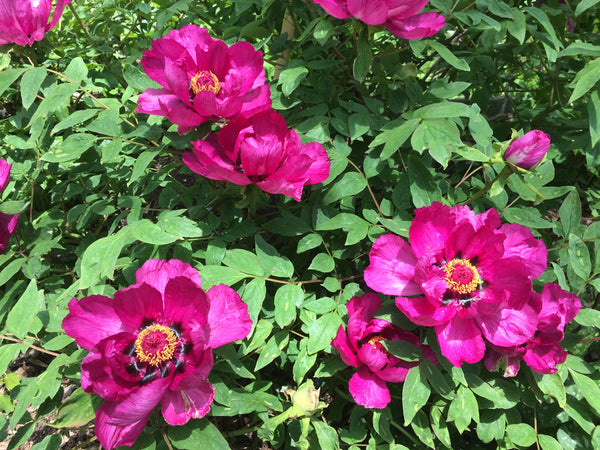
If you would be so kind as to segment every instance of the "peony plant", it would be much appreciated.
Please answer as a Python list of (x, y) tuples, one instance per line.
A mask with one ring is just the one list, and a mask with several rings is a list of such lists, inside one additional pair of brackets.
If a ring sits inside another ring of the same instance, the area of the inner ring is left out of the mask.
[[(57, 0), (54, 2), (51, 0), (0, 0), (0, 45), (10, 43), (14, 43), (21, 46), (27, 45), (32, 46), (35, 41), (39, 41), (43, 39), (46, 32), (53, 28), (58, 22), (62, 14), (65, 5), (69, 4), (73, 0)], [(55, 3), (53, 13), (51, 6)]]

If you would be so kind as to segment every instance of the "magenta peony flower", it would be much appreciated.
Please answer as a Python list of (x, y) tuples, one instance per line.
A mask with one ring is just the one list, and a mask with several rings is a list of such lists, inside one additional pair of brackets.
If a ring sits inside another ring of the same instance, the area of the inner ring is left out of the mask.
[(248, 114), (271, 108), (270, 89), (265, 82), (262, 53), (255, 50), (251, 44), (246, 42), (239, 42), (229, 47), (222, 41), (211, 38), (207, 30), (199, 26), (191, 24), (176, 30), (172, 30), (164, 37), (154, 41), (150, 50), (145, 51), (141, 61), (142, 66), (148, 76), (164, 87), (160, 89), (148, 89), (138, 97), (138, 112), (163, 116), (179, 126), (178, 130), (181, 134), (194, 128), (207, 120), (217, 120), (221, 118), (231, 118), (241, 113)]
[(435, 327), (442, 354), (458, 367), (464, 362), (473, 363), (480, 361), (485, 353), (484, 337), (493, 344), (506, 347), (525, 343), (535, 333), (536, 313), (528, 303), (531, 292), (531, 278), (539, 277), (546, 267), (547, 250), (542, 242), (534, 238), (529, 229), (517, 224), (501, 225), (499, 213), (491, 209), (482, 214), (476, 214), (466, 206), (448, 207), (438, 202), (428, 207), (419, 208), (409, 230), (410, 245), (400, 237), (390, 234), (378, 237), (370, 252), (370, 264), (365, 270), (364, 277), (368, 287), (385, 294), (397, 296), (395, 305), (416, 324)]
[(567, 353), (557, 344), (564, 339), (564, 329), (567, 323), (574, 319), (581, 307), (581, 303), (577, 296), (567, 291), (563, 290), (556, 283), (549, 283), (544, 286), (541, 295), (533, 292), (530, 298), (529, 303), (537, 313), (537, 328), (534, 335), (520, 346), (506, 347), (491, 346), (485, 358), (486, 367), (491, 371), (498, 367), (504, 368), (506, 377), (516, 376), (519, 370), (521, 357), (534, 372), (549, 374), (557, 371), (556, 366), (566, 361)]
[(288, 129), (284, 119), (281, 115), (272, 110), (258, 113), (250, 118), (239, 116), (231, 121), (216, 134), (212, 133), (204, 140), (193, 142), (193, 153), (184, 153), (183, 160), (192, 171), (211, 179), (229, 181), (236, 184), (243, 185), (254, 183), (261, 189), (271, 194), (283, 194), (300, 201), (303, 186), (324, 181), (329, 175), (330, 164), (326, 150), (318, 143), (302, 144), (296, 131)]
[[(352, 376), (349, 382), (349, 389), (356, 403), (368, 408), (385, 408), (391, 400), (390, 393), (385, 382), (399, 382), (404, 381), (410, 369), (419, 363), (402, 360), (390, 354), (383, 345), (381, 341), (391, 341), (395, 340), (406, 341), (415, 345), (419, 345), (419, 339), (414, 335), (382, 319), (373, 318), (373, 314), (381, 305), (381, 300), (377, 294), (370, 293), (357, 297), (353, 297), (346, 305), (349, 314), (347, 334), (341, 325), (331, 345), (338, 350), (344, 362), (352, 367), (358, 367), (358, 371)], [(425, 357), (437, 364), (436, 356), (428, 346), (422, 348)]]
[(336, 18), (343, 19), (354, 17), (369, 25), (383, 25), (395, 35), (405, 39), (418, 39), (431, 36), (445, 26), (445, 18), (439, 14), (431, 12), (418, 14), (430, 0), (312, 0), (318, 4), (328, 13)]
[(523, 169), (530, 169), (541, 161), (549, 149), (550, 145), (550, 136), (539, 130), (533, 130), (520, 137), (512, 141), (509, 145), (504, 155), (505, 160)]
[[(0, 252), (4, 251), (4, 250), (8, 244), (9, 240), (17, 225), (19, 214), (13, 215), (2, 213), (0, 211)], [(4, 158), (0, 158), (0, 193), (3, 192), (7, 185), (9, 180), (10, 172), (12, 165), (8, 163)]]
[(224, 285), (214, 286), (206, 292), (202, 289), (198, 272), (188, 264), (177, 260), (148, 260), (136, 273), (137, 284), (116, 292), (113, 299), (99, 295), (88, 296), (79, 301), (73, 299), (69, 304), (69, 312), (62, 324), (64, 331), (82, 347), (90, 351), (82, 362), (81, 383), (84, 390), (101, 396), (106, 400), (97, 411), (95, 424), (97, 437), (104, 448), (112, 449), (121, 445), (132, 445), (142, 431), (153, 409), (160, 402), (164, 419), (171, 425), (185, 424), (190, 418), (201, 418), (209, 411), (215, 392), (207, 377), (213, 365), (212, 349), (245, 337), (250, 331), (252, 323), (245, 304), (234, 290)]
[(42, 40), (46, 32), (56, 25), (62, 14), (64, 6), (73, 0), (57, 0), (51, 22), (49, 22), (52, 5), (52, 0), (0, 0), (0, 45), (11, 43), (15, 43), (22, 46), (27, 45), (32, 46), (34, 42)]

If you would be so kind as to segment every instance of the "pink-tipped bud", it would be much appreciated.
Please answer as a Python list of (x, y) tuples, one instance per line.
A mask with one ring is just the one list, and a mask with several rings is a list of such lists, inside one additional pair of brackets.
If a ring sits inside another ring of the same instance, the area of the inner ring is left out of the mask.
[(524, 169), (530, 169), (540, 162), (547, 152), (550, 146), (550, 136), (539, 130), (533, 130), (512, 141), (508, 147), (504, 155), (504, 159), (514, 165)]

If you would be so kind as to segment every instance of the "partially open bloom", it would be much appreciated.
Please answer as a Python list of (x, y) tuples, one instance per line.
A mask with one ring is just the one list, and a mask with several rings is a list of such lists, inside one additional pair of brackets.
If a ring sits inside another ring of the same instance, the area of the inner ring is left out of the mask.
[(354, 17), (369, 25), (384, 25), (390, 32), (404, 39), (418, 39), (431, 36), (445, 26), (445, 17), (433, 12), (419, 13), (430, 0), (312, 0), (323, 8), (326, 12), (339, 19)]
[(491, 209), (482, 214), (476, 214), (466, 206), (449, 207), (437, 202), (428, 207), (419, 208), (409, 230), (410, 245), (399, 236), (388, 234), (377, 238), (370, 252), (370, 265), (364, 270), (365, 281), (369, 287), (385, 294), (396, 296), (396, 305), (415, 324), (435, 327), (442, 354), (458, 367), (464, 362), (473, 363), (480, 361), (485, 353), (484, 336), (492, 345), (509, 346), (524, 344), (535, 333), (536, 313), (528, 303), (531, 292), (531, 279), (539, 277), (546, 267), (547, 250), (542, 242), (534, 238), (529, 229), (517, 224), (501, 224), (498, 211)]
[[(19, 214), (14, 215), (2, 213), (0, 211), (0, 253), (4, 250), (8, 244), (11, 235), (17, 226)], [(10, 172), (12, 165), (8, 163), (4, 158), (0, 158), (0, 193), (3, 192), (7, 185), (9, 180)]]
[(231, 118), (240, 113), (251, 114), (271, 107), (270, 88), (265, 82), (262, 53), (255, 50), (251, 44), (241, 41), (229, 47), (222, 41), (211, 38), (205, 28), (192, 24), (170, 32), (164, 37), (154, 41), (150, 50), (145, 51), (141, 61), (142, 66), (147, 75), (164, 87), (159, 89), (148, 89), (138, 97), (138, 112), (166, 117), (172, 122), (178, 125), (179, 134), (188, 131), (208, 120), (217, 120), (221, 118)]
[(190, 418), (201, 418), (209, 411), (215, 392), (207, 378), (213, 363), (212, 349), (245, 337), (249, 333), (252, 323), (245, 304), (234, 290), (224, 285), (213, 286), (206, 293), (202, 288), (198, 272), (188, 264), (177, 260), (148, 260), (136, 273), (136, 284), (116, 292), (113, 299), (100, 295), (94, 295), (69, 302), (69, 312), (62, 325), (66, 333), (75, 339), (80, 346), (90, 351), (83, 361), (81, 369), (81, 385), (86, 392), (92, 392), (104, 398), (104, 402), (96, 413), (95, 430), (102, 447), (110, 449), (123, 445), (132, 445), (142, 431), (153, 409), (161, 402), (163, 418), (171, 425), (185, 424)]
[(212, 133), (206, 139), (193, 142), (193, 153), (184, 153), (183, 160), (191, 170), (205, 177), (216, 180), (224, 180), (241, 185), (255, 183), (260, 189), (273, 194), (283, 194), (300, 201), (303, 186), (322, 182), (328, 177), (330, 164), (326, 150), (318, 143), (302, 144), (296, 131), (288, 128), (282, 116), (271, 109), (248, 118), (240, 116), (232, 120), (216, 134)]
[(64, 6), (73, 0), (57, 0), (51, 20), (50, 15), (52, 8), (52, 0), (0, 0), (0, 45), (10, 43), (15, 43), (22, 46), (27, 45), (32, 46), (35, 41), (42, 40), (46, 32), (56, 25), (62, 14)]
[[(381, 305), (381, 300), (377, 294), (369, 293), (358, 297), (353, 297), (346, 305), (349, 316), (348, 320), (347, 333), (341, 325), (336, 336), (332, 342), (332, 346), (338, 350), (345, 364), (359, 368), (349, 381), (349, 390), (357, 404), (370, 408), (385, 408), (391, 400), (390, 393), (386, 382), (399, 382), (404, 381), (410, 369), (419, 363), (415, 361), (405, 361), (392, 355), (387, 351), (382, 342), (387, 341), (405, 341), (415, 345), (419, 345), (419, 340), (414, 334), (407, 332), (383, 319), (373, 318), (374, 313)], [(429, 347), (424, 346), (422, 349), (425, 356), (433, 362), (437, 363), (435, 356)]]
[(520, 137), (512, 141), (509, 145), (504, 155), (505, 160), (523, 169), (530, 169), (540, 162), (550, 148), (550, 137), (545, 133), (539, 130), (533, 130)]
[(536, 372), (543, 374), (549, 374), (557, 371), (556, 366), (566, 360), (567, 354), (558, 344), (564, 339), (564, 329), (567, 323), (574, 319), (581, 307), (581, 303), (577, 296), (560, 288), (556, 283), (549, 283), (544, 286), (541, 295), (533, 292), (530, 298), (529, 303), (537, 313), (537, 327), (533, 336), (520, 346), (504, 347), (491, 346), (486, 356), (485, 361), (486, 366), (490, 371), (497, 367), (504, 369), (504, 377), (515, 376), (519, 371), (521, 357), (530, 368)]

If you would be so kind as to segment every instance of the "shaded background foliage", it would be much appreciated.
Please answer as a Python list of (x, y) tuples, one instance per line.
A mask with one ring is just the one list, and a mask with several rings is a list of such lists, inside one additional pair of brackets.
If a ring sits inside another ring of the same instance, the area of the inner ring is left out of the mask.
[[(154, 417), (135, 448), (192, 448), (210, 438), (217, 446), (258, 447), (262, 439), (274, 448), (409, 447), (572, 448), (600, 448), (598, 347), (600, 274), (600, 156), (599, 23), (600, 1), (538, 2), (432, 0), (429, 7), (446, 16), (447, 26), (434, 37), (410, 42), (361, 23), (334, 19), (310, 1), (104, 1), (76, 1), (64, 14), (61, 25), (32, 47), (4, 47), (0, 59), (0, 147), (13, 166), (0, 211), (22, 214), (10, 247), (0, 257), (1, 394), (0, 437), (12, 449), (32, 439), (38, 448), (59, 448), (62, 437), (79, 433), (86, 449), (98, 399), (77, 389), (80, 363), (85, 353), (60, 329), (69, 299), (94, 294), (108, 295), (135, 282), (135, 270), (149, 258), (179, 258), (199, 269), (205, 289), (220, 282), (233, 286), (247, 303), (256, 327), (246, 341), (218, 349), (211, 378), (218, 394), (207, 418), (170, 429)], [(366, 289), (362, 277), (372, 242), (387, 231), (406, 237), (414, 209), (435, 201), (453, 204), (470, 201), (478, 213), (495, 206), (506, 221), (527, 225), (549, 248), (549, 267), (533, 288), (555, 281), (581, 298), (583, 307), (562, 344), (571, 354), (555, 375), (537, 375), (524, 366), (515, 378), (506, 379), (478, 364), (453, 367), (439, 353), (433, 331), (410, 324), (387, 297), (380, 315), (416, 333), (439, 354), (440, 365), (422, 364), (401, 384), (390, 385), (393, 401), (385, 410), (368, 410), (355, 404), (346, 389), (350, 372), (329, 345), (346, 316), (345, 302)], [(198, 177), (181, 163), (181, 152), (209, 130), (205, 127), (182, 137), (166, 119), (135, 113), (137, 94), (154, 85), (141, 70), (139, 59), (154, 39), (191, 22), (206, 27), (213, 36), (230, 44), (244, 39), (263, 52), (274, 105), (306, 141), (318, 141), (327, 147), (332, 164), (329, 180), (304, 190), (303, 202)], [(552, 146), (547, 159), (532, 173), (499, 178), (484, 195), (471, 199), (502, 171), (504, 164), (489, 160), (513, 132), (540, 129), (552, 135)], [(321, 415), (292, 419), (274, 428), (265, 422), (291, 406), (283, 391), (311, 379), (321, 388), (321, 397), (328, 405)], [(43, 423), (55, 428), (44, 436), (32, 435)]]

